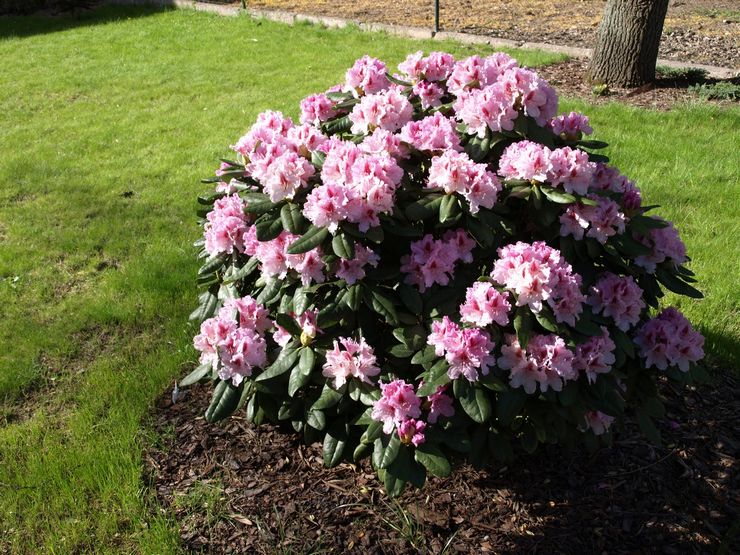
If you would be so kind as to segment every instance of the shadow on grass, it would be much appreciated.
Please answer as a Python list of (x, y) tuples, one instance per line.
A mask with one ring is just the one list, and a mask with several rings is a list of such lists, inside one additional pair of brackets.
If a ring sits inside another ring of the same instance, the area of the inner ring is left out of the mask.
[(21, 16), (13, 15), (0, 15), (0, 40), (25, 37), (63, 31), (79, 27), (102, 25), (112, 22), (129, 19), (146, 17), (174, 9), (176, 8), (163, 2), (159, 5), (111, 6), (104, 6), (79, 11), (65, 12), (55, 15), (48, 13), (39, 13)]

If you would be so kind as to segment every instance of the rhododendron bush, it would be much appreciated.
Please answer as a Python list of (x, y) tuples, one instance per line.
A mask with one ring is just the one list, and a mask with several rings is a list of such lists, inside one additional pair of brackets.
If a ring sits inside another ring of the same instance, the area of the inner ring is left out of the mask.
[(504, 53), (455, 61), (449, 53), (412, 54), (393, 73), (379, 60), (364, 56), (348, 70), (343, 83), (301, 101), (299, 123), (269, 110), (232, 146), (237, 160), (224, 160), (212, 180), (216, 191), (199, 199), (204, 237), (196, 243), (202, 263), (197, 280), (204, 289), (192, 318), (201, 324), (194, 341), (201, 363), (181, 384), (211, 379), (216, 387), (205, 418), (216, 422), (243, 408), (250, 422), (287, 422), (309, 442), (323, 440), (325, 465), (368, 456), (390, 494), (397, 494), (407, 482), (421, 487), (427, 474), (447, 475), (453, 458), (483, 464), (492, 456), (505, 462), (520, 448), (531, 453), (539, 443), (598, 446), (628, 414), (652, 440), (660, 441), (654, 420), (664, 413), (656, 388), (658, 375), (682, 382), (697, 378), (704, 340), (677, 309), (659, 309), (662, 288), (698, 298), (685, 249), (675, 227), (643, 204), (639, 188), (597, 152), (607, 144), (583, 138), (593, 132), (586, 116), (576, 113), (557, 115), (557, 94), (542, 78)]

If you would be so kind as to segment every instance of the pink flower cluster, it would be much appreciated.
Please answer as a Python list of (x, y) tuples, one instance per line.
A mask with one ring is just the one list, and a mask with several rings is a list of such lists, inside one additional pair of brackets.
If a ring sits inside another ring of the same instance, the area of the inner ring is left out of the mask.
[(649, 368), (653, 366), (664, 371), (668, 366), (677, 366), (682, 372), (687, 372), (691, 364), (702, 359), (704, 355), (703, 349), (704, 339), (702, 335), (693, 329), (689, 321), (675, 308), (670, 307), (664, 310), (656, 317), (649, 320), (638, 329), (634, 339), (635, 344), (639, 347), (640, 356), (645, 359), (645, 366)]
[(479, 327), (485, 327), (495, 322), (502, 327), (508, 324), (511, 306), (508, 299), (508, 294), (500, 292), (487, 282), (476, 282), (467, 289), (465, 302), (460, 307), (461, 320)]
[(413, 108), (407, 97), (395, 89), (388, 89), (381, 92), (365, 96), (354, 106), (352, 111), (349, 115), (352, 125), (351, 129), (352, 133), (358, 135), (371, 133), (378, 128), (394, 132), (411, 120), (413, 113)]
[(583, 135), (589, 135), (593, 133), (593, 130), (589, 123), (589, 118), (583, 114), (571, 111), (568, 115), (565, 114), (552, 118), (548, 124), (554, 134), (568, 141), (576, 141), (581, 139)]
[(417, 121), (411, 121), (405, 124), (400, 133), (400, 139), (418, 150), (431, 152), (440, 151), (462, 151), (460, 140), (455, 128), (455, 122), (450, 118), (443, 116), (439, 111), (434, 114)]
[(326, 362), (323, 366), (322, 374), (326, 377), (334, 380), (334, 387), (338, 389), (345, 384), (348, 378), (353, 377), (365, 383), (372, 383), (370, 377), (378, 375), (380, 372), (373, 349), (361, 337), (359, 342), (349, 338), (341, 337), (334, 341), (333, 349), (326, 351)]
[(626, 331), (638, 322), (645, 305), (643, 298), (643, 292), (631, 276), (619, 276), (612, 273), (606, 273), (591, 287), (588, 302), (593, 308), (594, 312), (603, 314), (603, 316), (612, 318), (619, 329)]
[(427, 340), (428, 344), (434, 346), (436, 355), (443, 356), (449, 364), (448, 375), (453, 380), (463, 376), (469, 381), (473, 382), (478, 380), (479, 373), (487, 376), (490, 367), (495, 363), (495, 358), (491, 355), (494, 345), (488, 333), (477, 328), (461, 328), (446, 316), (440, 321), (435, 321), (432, 325), (432, 331)]
[(605, 244), (608, 238), (625, 232), (626, 217), (620, 210), (619, 205), (612, 200), (595, 195), (590, 195), (589, 198), (597, 202), (597, 206), (578, 204), (569, 205), (565, 212), (561, 215), (559, 220), (561, 224), (560, 235), (564, 236), (571, 235), (580, 241), (585, 236), (595, 238), (600, 244)]
[(529, 181), (548, 182), (555, 186), (561, 186), (566, 192), (586, 195), (594, 180), (594, 173), (596, 169), (596, 164), (589, 161), (587, 153), (578, 149), (572, 149), (568, 147), (559, 148), (552, 150), (538, 143), (527, 141), (519, 141), (507, 147), (503, 153), (499, 162), (499, 174), (506, 179), (519, 179)]
[(445, 93), (444, 89), (436, 83), (425, 81), (421, 81), (413, 85), (412, 93), (420, 99), (421, 105), (424, 110), (431, 108), (442, 106), (442, 99)]
[(378, 255), (371, 249), (362, 245), (358, 244), (355, 247), (355, 256), (352, 260), (340, 259), (335, 272), (336, 277), (343, 279), (348, 285), (352, 285), (365, 277), (366, 273), (366, 266), (377, 267), (380, 259)]
[(470, 212), (474, 214), (478, 212), (480, 207), (492, 208), (496, 202), (498, 193), (501, 189), (501, 185), (496, 175), (488, 171), (486, 164), (475, 164), (466, 153), (447, 150), (440, 156), (436, 156), (432, 159), (427, 186), (431, 188), (441, 188), (448, 194), (458, 193), (467, 200), (470, 206)]
[(541, 391), (545, 392), (550, 388), (556, 391), (561, 391), (565, 381), (578, 379), (578, 372), (573, 365), (574, 353), (567, 348), (564, 339), (554, 334), (546, 335), (533, 335), (529, 341), (526, 348), (522, 348), (516, 336), (511, 334), (506, 334), (506, 343), (501, 348), (502, 355), (497, 362), (499, 367), (510, 370), (510, 385), (515, 388), (523, 387), (526, 393), (533, 394), (539, 385)]
[(585, 297), (580, 290), (581, 278), (572, 268), (557, 250), (551, 248), (543, 242), (527, 243), (520, 242), (500, 248), (498, 252), (499, 258), (495, 263), (491, 277), (498, 283), (516, 294), (517, 306), (528, 306), (535, 313), (541, 312), (544, 300), (551, 307), (557, 321), (575, 325), (575, 319), (582, 311), (582, 307)]
[(395, 191), (403, 176), (403, 171), (392, 156), (367, 154), (357, 145), (351, 142), (337, 141), (330, 146), (323, 164), (321, 176), (323, 184), (313, 189), (306, 199), (303, 210), (304, 216), (317, 226), (326, 227), (333, 233), (337, 229), (340, 222), (345, 220), (358, 224), (361, 232), (380, 224), (378, 214), (392, 212), (394, 205)]
[(243, 253), (245, 241), (244, 237), (249, 225), (249, 220), (244, 211), (244, 203), (237, 193), (215, 201), (212, 211), (207, 214), (207, 221), (204, 227), (205, 250), (211, 255), (215, 255), (223, 253), (231, 254), (235, 251)]
[(194, 339), (194, 346), (200, 353), (200, 363), (212, 365), (213, 370), (217, 369), (219, 377), (224, 381), (229, 380), (237, 387), (244, 378), (251, 375), (255, 367), (264, 367), (267, 363), (267, 346), (263, 333), (273, 325), (267, 310), (250, 296), (241, 298), (227, 300), (216, 317), (205, 320), (201, 325), (200, 332)]
[(519, 69), (516, 60), (504, 53), (499, 52), (485, 58), (475, 55), (460, 61), (454, 65), (447, 81), (447, 86), (450, 92), (458, 96), (468, 90), (484, 88), (495, 84), (504, 73), (511, 69)]
[(421, 240), (411, 243), (411, 254), (401, 257), (401, 271), (407, 274), (405, 280), (406, 282), (417, 286), (422, 293), (434, 284), (447, 285), (453, 276), (456, 264), (460, 261), (468, 263), (472, 261), (472, 251), (475, 246), (475, 241), (462, 229), (448, 230), (441, 239), (435, 240), (431, 234), (425, 235)]
[(317, 126), (323, 122), (336, 116), (335, 103), (330, 100), (325, 94), (313, 94), (302, 100), (300, 104), (301, 114), (300, 119), (301, 123)]
[(380, 399), (374, 403), (371, 414), (371, 418), (384, 424), (383, 429), (384, 433), (390, 434), (395, 427), (410, 419), (415, 419), (421, 417), (421, 400), (416, 394), (413, 385), (401, 380), (395, 380), (385, 384), (380, 382), (381, 394)]
[(594, 336), (576, 346), (575, 354), (572, 364), (574, 370), (582, 372), (586, 374), (589, 383), (593, 383), (596, 381), (598, 374), (607, 373), (610, 371), (616, 359), (614, 352), (616, 346), (610, 337), (606, 328), (602, 326), (603, 335), (599, 336)]
[(287, 250), (294, 241), (300, 237), (284, 231), (275, 239), (268, 241), (258, 241), (256, 237), (256, 229), (253, 225), (245, 236), (245, 253), (256, 258), (260, 263), (260, 268), (262, 275), (269, 279), (277, 278), (284, 279), (289, 270), (294, 270), (300, 277), (304, 285), (308, 285), (313, 282), (320, 283), (325, 280), (324, 270), (325, 264), (321, 258), (321, 248), (317, 247), (307, 252), (300, 254), (288, 254)]
[(423, 56), (423, 52), (419, 51), (415, 53), (408, 55), (404, 62), (398, 64), (398, 69), (402, 72), (409, 78), (416, 81), (423, 80), (430, 82), (445, 81), (449, 76), (455, 64), (454, 56), (444, 52), (432, 52), (426, 57)]
[(687, 261), (686, 248), (673, 224), (659, 218), (655, 218), (666, 223), (666, 227), (651, 230), (648, 236), (639, 238), (642, 243), (651, 248), (652, 252), (648, 255), (643, 255), (639, 256), (635, 259), (635, 263), (652, 273), (656, 271), (656, 265), (667, 261), (675, 266), (680, 265)]
[(440, 416), (451, 417), (455, 414), (452, 397), (446, 394), (446, 386), (439, 386), (435, 392), (427, 398), (427, 402), (429, 410), (427, 421), (432, 424), (436, 423)]
[(349, 91), (356, 95), (373, 94), (377, 93), (389, 87), (390, 83), (387, 78), (387, 67), (383, 62), (375, 58), (366, 55), (356, 61), (352, 67), (346, 73), (344, 90)]
[(585, 416), (585, 427), (581, 427), (582, 431), (585, 431), (589, 429), (596, 435), (603, 435), (611, 426), (615, 419), (614, 417), (598, 411), (588, 411)]

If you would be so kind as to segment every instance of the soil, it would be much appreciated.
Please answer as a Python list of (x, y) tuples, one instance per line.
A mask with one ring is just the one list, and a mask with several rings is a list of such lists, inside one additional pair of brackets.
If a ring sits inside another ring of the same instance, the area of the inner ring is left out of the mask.
[(673, 554), (730, 552), (740, 541), (740, 479), (738, 475), (740, 432), (738, 425), (738, 380), (729, 373), (717, 371), (714, 384), (678, 391), (664, 382), (660, 388), (667, 401), (666, 419), (660, 424), (666, 446), (652, 447), (630, 423), (614, 444), (592, 456), (549, 448), (519, 458), (515, 465), (478, 470), (461, 463), (450, 478), (429, 480), (423, 490), (406, 491), (399, 500), (388, 499), (367, 463), (324, 469), (319, 444), (304, 446), (293, 432), (269, 425), (254, 427), (238, 416), (220, 425), (207, 425), (201, 416), (210, 399), (210, 387), (196, 386), (174, 405), (170, 391), (162, 396), (152, 417), (160, 442), (144, 452), (147, 479), (163, 510), (179, 522), (183, 547), (190, 552), (221, 553), (519, 553), (656, 553)]
[[(565, 46), (594, 47), (598, 23), (602, 16), (606, 0), (574, 0), (567, 2), (556, 0), (490, 0), (486, 2), (475, 2), (471, 0), (440, 1), (440, 29), (448, 31), (461, 31), (524, 42), (542, 42)], [(740, 7), (737, 0), (670, 0), (659, 52), (661, 58), (740, 69)], [(434, 19), (433, 4), (430, 0), (409, 0), (402, 2), (391, 0), (248, 0), (247, 5), (254, 8), (277, 9), (306, 14), (339, 17), (361, 21), (408, 25), (429, 28), (433, 26)]]

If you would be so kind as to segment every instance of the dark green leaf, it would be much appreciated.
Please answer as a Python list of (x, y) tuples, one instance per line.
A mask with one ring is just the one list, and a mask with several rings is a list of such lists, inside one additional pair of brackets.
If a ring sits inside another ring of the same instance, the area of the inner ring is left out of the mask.
[(258, 382), (270, 379), (288, 372), (294, 365), (298, 357), (298, 349), (292, 344), (285, 346), (273, 364), (267, 367), (261, 374), (256, 377), (255, 381)]
[(460, 213), (459, 201), (455, 195), (445, 195), (442, 199), (439, 211), (439, 221), (444, 224), (455, 219)]
[(261, 292), (257, 295), (256, 301), (261, 304), (269, 303), (271, 301), (278, 295), (282, 287), (282, 281), (276, 278), (267, 282)]
[(324, 439), (323, 448), (323, 457), (324, 465), (329, 468), (336, 466), (342, 459), (342, 455), (347, 443), (348, 439), (344, 422), (338, 421), (330, 427)]
[(451, 467), (449, 461), (439, 448), (435, 444), (423, 443), (415, 450), (415, 457), (416, 461), (423, 465), (430, 474), (441, 477), (448, 477), (451, 473)]
[(283, 230), (283, 225), (279, 217), (269, 214), (264, 214), (255, 222), (256, 234), (258, 240), (262, 242), (271, 241), (276, 238)]
[(326, 239), (329, 234), (328, 229), (323, 227), (318, 228), (312, 225), (306, 232), (304, 235), (291, 244), (287, 250), (287, 254), (301, 254), (309, 251), (321, 244)]
[(349, 131), (352, 125), (352, 122), (346, 114), (345, 116), (334, 119), (323, 123), (321, 127), (323, 132), (328, 135), (332, 135)]
[(307, 227), (307, 220), (302, 216), (301, 206), (291, 203), (287, 203), (280, 209), (280, 218), (283, 228), (290, 233), (298, 235), (304, 233)]
[(552, 188), (546, 187), (542, 187), (541, 190), (547, 198), (551, 201), (555, 203), (562, 204), (568, 204), (575, 203), (577, 199), (571, 194)]
[(644, 409), (638, 408), (636, 412), (637, 422), (642, 432), (649, 441), (656, 445), (660, 446), (662, 442), (660, 431), (657, 429), (649, 415)]
[(311, 154), (311, 161), (314, 166), (318, 169), (322, 168), (325, 160), (326, 154), (320, 151), (312, 151)]
[(418, 315), (422, 313), (423, 305), (422, 297), (416, 289), (410, 285), (402, 282), (398, 287), (398, 292), (401, 300), (404, 304), (414, 315)]
[(397, 433), (391, 433), (391, 436), (385, 436), (381, 439), (384, 448), (378, 464), (379, 468), (387, 469), (391, 465), (398, 455), (401, 445), (400, 439)]
[(275, 319), (277, 323), (290, 333), (292, 336), (299, 337), (302, 331), (301, 327), (298, 324), (295, 319), (291, 315), (282, 313), (277, 315)]
[(307, 292), (304, 288), (298, 287), (294, 294), (293, 301), (293, 305), (294, 311), (296, 315), (300, 315), (304, 313), (308, 307), (309, 303)]
[(209, 363), (205, 363), (200, 365), (179, 382), (178, 385), (181, 387), (186, 387), (191, 385), (199, 381), (203, 378), (210, 375), (213, 366)]
[(396, 325), (398, 321), (398, 318), (395, 307), (392, 300), (378, 291), (371, 291), (371, 307), (375, 312), (384, 317), (389, 324)]
[(324, 429), (326, 425), (326, 415), (321, 411), (312, 409), (307, 412), (306, 423), (315, 429), (320, 431)]
[(207, 422), (212, 423), (225, 419), (232, 414), (237, 409), (244, 385), (244, 381), (237, 387), (233, 385), (230, 381), (220, 381), (215, 387), (211, 402), (205, 413), (205, 418)]
[(310, 372), (305, 374), (299, 363), (292, 368), (288, 384), (288, 393), (289, 397), (293, 397), (295, 393), (307, 384), (310, 380)]
[(703, 294), (692, 286), (685, 282), (672, 271), (662, 267), (657, 267), (655, 273), (657, 278), (666, 288), (675, 293), (698, 299), (703, 298)]
[(448, 374), (448, 370), (449, 366), (445, 359), (441, 359), (430, 369), (424, 379), (424, 384), (417, 390), (417, 395), (422, 396), (428, 396), (434, 394), (438, 387), (448, 384), (451, 380)]
[(501, 424), (505, 426), (510, 425), (521, 411), (524, 406), (527, 397), (525, 393), (520, 387), (516, 389), (511, 389), (501, 393), (497, 396), (496, 411), (496, 415)]
[(341, 258), (348, 260), (354, 259), (355, 255), (355, 248), (354, 241), (343, 233), (339, 232), (332, 238), (332, 248), (334, 253)]
[[(474, 422), (483, 423), (490, 419), (492, 408), (491, 403), (486, 392), (480, 388), (472, 385), (467, 388), (464, 394), (458, 399), (463, 409)], [(456, 384), (461, 382), (462, 379), (455, 382)]]
[(609, 146), (609, 144), (605, 142), (596, 140), (582, 140), (577, 142), (577, 145), (587, 148), (592, 149), (601, 149), (605, 148)]
[(228, 254), (224, 253), (219, 254), (215, 255), (208, 258), (199, 270), (198, 274), (202, 276), (208, 275), (213, 273), (220, 269), (224, 264), (228, 258)]
[(199, 296), (199, 306), (189, 315), (189, 320), (194, 321), (201, 322), (211, 317), (215, 312), (218, 302), (218, 298), (214, 291), (214, 287), (203, 293)]
[(426, 220), (437, 216), (444, 197), (443, 196), (429, 195), (415, 202), (411, 203), (406, 207), (405, 212), (406, 216), (412, 221)]
[(315, 401), (311, 407), (312, 410), (323, 410), (335, 406), (339, 402), (342, 397), (342, 394), (332, 388), (327, 383), (323, 388), (319, 398)]
[(526, 306), (521, 306), (516, 309), (514, 320), (514, 327), (521, 347), (526, 348), (529, 340), (533, 324), (533, 319), (532, 314)]

